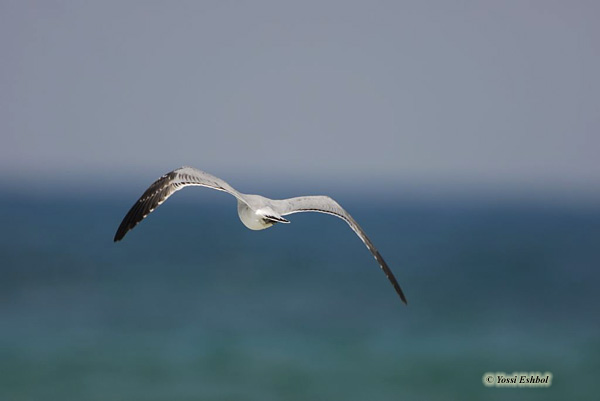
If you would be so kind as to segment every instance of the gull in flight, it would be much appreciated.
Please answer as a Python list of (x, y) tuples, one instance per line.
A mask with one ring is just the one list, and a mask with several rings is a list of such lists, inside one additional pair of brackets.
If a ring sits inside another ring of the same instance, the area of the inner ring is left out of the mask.
[(115, 242), (120, 241), (128, 231), (132, 229), (155, 209), (170, 197), (175, 192), (187, 186), (202, 186), (229, 193), (237, 199), (237, 206), (239, 218), (246, 227), (252, 230), (260, 230), (268, 228), (278, 223), (290, 223), (283, 216), (301, 212), (318, 212), (332, 215), (344, 220), (368, 248), (389, 280), (402, 301), (406, 304), (407, 302), (402, 290), (390, 269), (376, 248), (355, 220), (334, 200), (327, 196), (304, 196), (279, 200), (270, 199), (259, 195), (244, 194), (236, 190), (226, 182), (210, 174), (192, 167), (182, 167), (164, 175), (154, 182), (131, 208), (122, 221), (114, 237)]

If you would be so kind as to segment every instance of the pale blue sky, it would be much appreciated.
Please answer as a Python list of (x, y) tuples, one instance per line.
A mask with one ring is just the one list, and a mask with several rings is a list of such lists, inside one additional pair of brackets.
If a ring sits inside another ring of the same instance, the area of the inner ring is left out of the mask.
[(435, 186), (483, 183), (487, 185), (600, 194), (600, 45), (600, 3), (596, 1), (515, 1), (132, 1), (126, 2), (0, 1), (0, 168), (2, 181), (77, 183), (85, 173), (117, 182), (143, 178), (143, 186), (163, 172), (187, 163), (235, 181), (235, 177), (290, 177), (327, 183), (356, 173), (356, 183), (375, 181), (399, 186), (406, 182)]

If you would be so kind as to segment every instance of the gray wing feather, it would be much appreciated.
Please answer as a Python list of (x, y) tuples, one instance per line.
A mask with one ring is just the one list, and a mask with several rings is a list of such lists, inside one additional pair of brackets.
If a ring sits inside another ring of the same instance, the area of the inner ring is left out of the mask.
[(295, 213), (304, 212), (318, 212), (333, 215), (344, 220), (358, 236), (370, 251), (402, 300), (406, 305), (407, 301), (401, 288), (387, 264), (368, 237), (352, 216), (348, 213), (334, 200), (327, 196), (306, 196), (280, 200), (271, 200), (272, 207), (283, 216)]
[(226, 192), (231, 194), (241, 201), (246, 203), (243, 195), (237, 191), (226, 182), (206, 172), (190, 167), (182, 167), (166, 174), (161, 177), (151, 185), (131, 208), (122, 221), (114, 237), (115, 242), (120, 241), (128, 231), (132, 229), (149, 214), (168, 199), (175, 192), (187, 186), (202, 186)]

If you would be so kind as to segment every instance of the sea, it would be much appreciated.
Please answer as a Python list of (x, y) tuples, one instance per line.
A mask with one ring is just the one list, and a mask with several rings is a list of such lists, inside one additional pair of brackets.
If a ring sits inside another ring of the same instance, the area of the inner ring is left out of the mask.
[[(365, 246), (343, 221), (328, 215), (305, 213), (288, 216), (292, 223), (256, 232), (246, 229), (237, 218), (234, 199), (224, 194), (174, 196), (116, 244), (112, 236), (136, 197), (125, 193), (88, 196), (81, 194), (30, 195), (0, 192), (0, 401), (88, 400), (93, 401), (179, 400), (260, 401), (291, 400), (389, 401), (396, 400), (597, 400), (600, 363), (600, 207), (508, 202), (378, 199), (355, 196), (339, 200), (365, 230), (395, 274), (409, 301), (403, 304)], [(516, 372), (552, 374), (549, 387), (496, 387), (483, 384), (486, 373), (511, 375)]]

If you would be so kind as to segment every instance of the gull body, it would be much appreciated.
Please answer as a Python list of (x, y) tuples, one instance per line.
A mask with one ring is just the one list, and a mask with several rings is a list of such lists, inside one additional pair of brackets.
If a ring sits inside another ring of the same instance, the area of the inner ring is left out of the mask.
[(115, 242), (120, 241), (128, 231), (133, 228), (174, 193), (187, 186), (202, 186), (229, 193), (237, 199), (238, 216), (244, 225), (251, 230), (262, 230), (273, 226), (278, 223), (288, 223), (291, 222), (282, 216), (302, 212), (317, 212), (333, 215), (344, 220), (363, 242), (372, 254), (400, 297), (403, 302), (407, 302), (402, 290), (390, 269), (378, 251), (355, 220), (334, 200), (327, 196), (304, 196), (279, 200), (267, 198), (259, 195), (244, 194), (236, 190), (223, 180), (205, 172), (192, 167), (181, 167), (162, 176), (151, 185), (131, 208), (122, 221), (114, 237)]
[(288, 223), (290, 222), (282, 217), (270, 207), (268, 205), (269, 199), (258, 195), (254, 195), (244, 194), (246, 202), (239, 200), (237, 202), (238, 215), (243, 224), (248, 228), (252, 230), (262, 230), (273, 226), (278, 222)]

